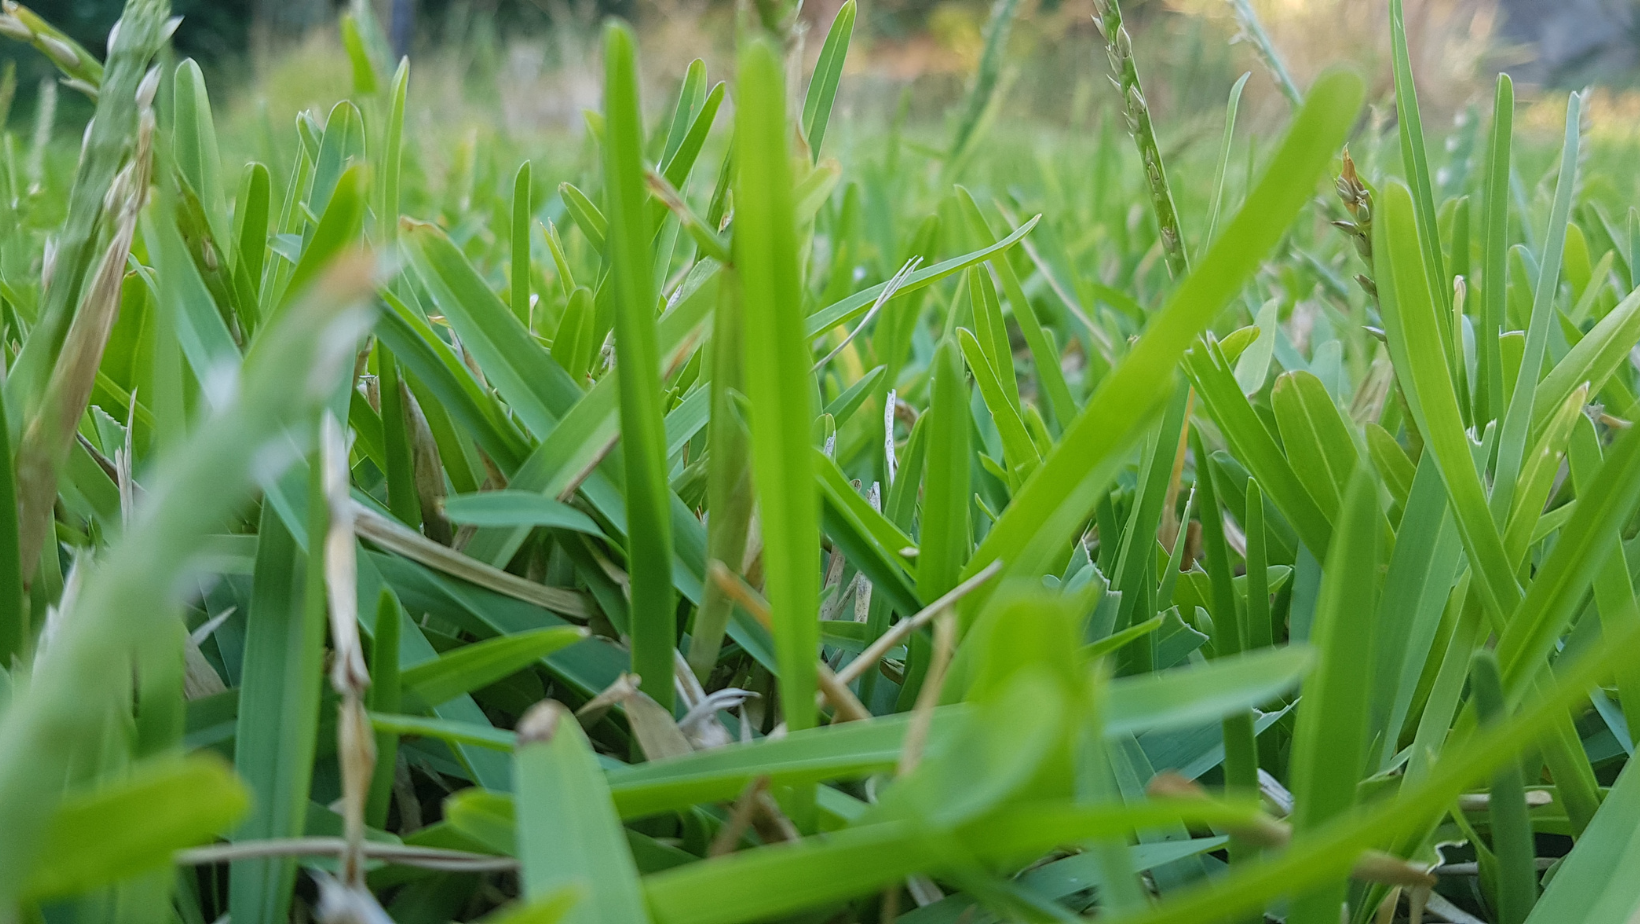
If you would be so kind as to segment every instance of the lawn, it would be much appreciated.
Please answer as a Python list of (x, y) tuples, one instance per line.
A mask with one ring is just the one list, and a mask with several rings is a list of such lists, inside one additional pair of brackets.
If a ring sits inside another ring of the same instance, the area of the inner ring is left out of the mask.
[[(1024, 6), (997, 1), (964, 93), (943, 123), (925, 113), (843, 121), (856, 0), (800, 49), (791, 5), (757, 0), (738, 15), (731, 72), (643, 80), (647, 34), (613, 20), (596, 37), (599, 98), (579, 140), (497, 131), (478, 142), (416, 93), (418, 63), (393, 60), (366, 3), (341, 19), (335, 61), (352, 75), (348, 99), (279, 125), (223, 104), (231, 92), (170, 52), (167, 0), (129, 0), (105, 61), (8, 1), (0, 37), (30, 45), (95, 107), (79, 146), (46, 130), (4, 133), (0, 178), (0, 924), (445, 924), (836, 922), (1452, 922), (1629, 924), (1640, 909), (1640, 772), (1626, 769), (1640, 725), (1640, 365), (1640, 227), (1631, 154), (1595, 97), (1518, 105), (1507, 74), (1458, 122), (1421, 117), (1400, 0), (1376, 0), (1391, 41), (1378, 116), (1367, 115), (1367, 76), (1345, 65), (1295, 79), (1247, 4), (1236, 4), (1261, 69), (1221, 88), (1209, 130), (1168, 125), (1146, 98), (1147, 61), (1115, 0), (1098, 0), (1097, 117), (1045, 125), (1009, 111), (1008, 31)], [(1250, 130), (1241, 101), (1250, 79), (1283, 111)]]

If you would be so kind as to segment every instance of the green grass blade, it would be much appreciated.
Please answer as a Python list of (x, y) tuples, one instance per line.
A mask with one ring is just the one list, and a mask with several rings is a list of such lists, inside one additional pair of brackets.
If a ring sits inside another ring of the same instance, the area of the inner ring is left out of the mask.
[(984, 32), (985, 40), (975, 75), (965, 97), (947, 157), (947, 164), (960, 163), (978, 136), (978, 130), (995, 93), (1001, 74), (1009, 36), (1020, 0), (994, 0)]
[(166, 866), (170, 852), (198, 845), (225, 831), (248, 806), (248, 793), (226, 764), (214, 754), (204, 753), (181, 757), (167, 757), (131, 768), (127, 778), (95, 791), (75, 791), (66, 796), (53, 817), (50, 834), (24, 891), (30, 900), (63, 898)]
[[(1369, 617), (1375, 596), (1379, 539), (1376, 483), (1364, 467), (1358, 468), (1345, 494), (1336, 540), (1329, 551), (1311, 637), (1318, 651), (1318, 664), (1305, 687), (1293, 740), (1291, 783), (1294, 796), (1293, 826), (1299, 834), (1313, 831), (1347, 812), (1355, 802), (1365, 759), (1368, 701), (1360, 692), (1371, 684), (1372, 649), (1375, 621)], [(1299, 894), (1293, 901), (1289, 919), (1306, 924), (1332, 924), (1344, 899), (1345, 884), (1341, 881)]]
[[(1535, 867), (1535, 848), (1520, 765), (1516, 763), (1507, 763), (1493, 775), (1489, 805), (1492, 849), (1499, 865), (1496, 898), (1499, 924), (1521, 924), (1527, 917), (1537, 897), (1537, 871)], [(1481, 726), (1495, 724), (1507, 716), (1507, 710), (1496, 656), (1484, 649), (1476, 653), (1471, 668), (1471, 685)]]
[(1234, 132), (1241, 94), (1252, 72), (1247, 72), (1240, 77), (1232, 87), (1226, 107), (1225, 126), (1216, 168), (1208, 224), (1200, 249), (1204, 252), (1210, 247), (1214, 239), (1221, 208), (1224, 200), (1225, 184), (1234, 138)]
[(1613, 785), (1600, 812), (1562, 864), (1532, 911), (1527, 924), (1551, 924), (1562, 921), (1578, 921), (1587, 924), (1618, 924), (1629, 921), (1640, 906), (1640, 881), (1628, 873), (1640, 859), (1640, 773), (1631, 762)]
[(0, 669), (11, 671), (14, 658), (20, 659), (24, 656), (30, 641), (29, 611), (24, 601), (19, 532), (16, 473), (5, 397), (0, 397)]
[(1488, 510), (1486, 496), (1471, 452), (1449, 366), (1436, 328), (1444, 328), (1442, 311), (1431, 299), (1427, 264), (1415, 243), (1419, 239), (1412, 194), (1398, 182), (1384, 188), (1374, 229), (1375, 270), (1391, 355), (1418, 429), (1438, 464), (1466, 551), (1479, 580), (1474, 585), (1495, 619), (1513, 611), (1521, 595), (1496, 526)]
[(1493, 518), (1502, 523), (1510, 510), (1524, 458), (1529, 448), (1534, 398), (1548, 345), (1550, 328), (1558, 314), (1553, 304), (1558, 288), (1573, 195), (1577, 184), (1581, 96), (1573, 93), (1569, 100), (1560, 168), (1540, 263), (1522, 359), (1502, 422), (1491, 502)]
[(946, 339), (937, 349), (933, 363), (934, 376), (929, 409), (928, 466), (923, 491), (920, 542), (917, 563), (917, 594), (925, 601), (932, 601), (958, 584), (970, 552), (971, 440), (972, 428), (969, 415), (969, 391), (955, 342)]
[(552, 700), (533, 708), (520, 722), (520, 746), (515, 755), (514, 772), (518, 794), (520, 876), (525, 899), (544, 899), (567, 886), (583, 889), (583, 898), (562, 919), (573, 924), (636, 924), (649, 920), (634, 863), (592, 748), (570, 711)]
[(578, 627), (560, 626), (501, 636), (461, 647), (435, 659), (404, 670), (400, 681), (406, 693), (414, 696), (425, 706), (431, 707), (499, 681), (558, 651), (587, 638), (586, 631)]
[(520, 167), (514, 178), (510, 229), (511, 233), (510, 244), (509, 301), (514, 315), (527, 330), (531, 327), (531, 283), (530, 226), (533, 210), (531, 195), (531, 163), (526, 160)]
[(650, 272), (649, 224), (642, 158), (642, 121), (633, 35), (624, 26), (612, 24), (605, 31), (607, 133), (604, 166), (609, 223), (610, 269), (615, 301), (616, 356), (621, 369), (619, 394), (628, 522), (628, 571), (631, 577), (631, 629), (634, 670), (644, 679), (644, 691), (669, 712), (673, 701), (673, 666), (677, 640), (675, 604), (671, 575), (673, 554), (670, 499), (659, 374), (660, 361), (655, 329), (656, 299)]
[[(1444, 264), (1444, 252), (1439, 237), (1436, 207), (1417, 96), (1408, 48), (1402, 0), (1390, 0), (1390, 18), (1397, 121), (1403, 165), (1416, 207), (1418, 240), (1428, 272), (1429, 298), (1444, 311), (1450, 304), (1450, 280)], [(1450, 366), (1455, 356), (1450, 327), (1443, 325), (1439, 332), (1441, 346)]]
[(130, 674), (108, 668), (123, 663), (139, 640), (173, 620), (182, 571), (206, 540), (243, 501), (257, 473), (270, 475), (265, 452), (273, 444), (284, 445), (287, 426), (300, 434), (334, 390), (331, 385), (351, 361), (366, 318), (352, 308), (370, 285), (368, 266), (353, 261), (342, 266), (279, 323), (263, 333), (242, 371), (233, 400), (215, 411), (195, 435), (159, 462), (132, 526), (87, 575), (64, 627), (39, 661), (26, 692), (16, 693), (0, 719), (0, 831), (0, 906), (12, 907), (34, 861), (74, 750), (103, 731), (110, 708), (128, 693)]
[[(299, 836), (303, 833), (316, 749), (326, 626), (325, 610), (307, 600), (309, 560), (281, 518), (268, 511), (262, 518), (246, 633), (235, 751), (236, 769), (254, 796), (252, 811), (235, 833), (236, 839), (249, 840)], [(241, 859), (230, 866), (230, 911), (238, 920), (270, 924), (286, 920), (297, 870), (295, 857)], [(317, 548), (311, 527), (324, 522), (322, 495), (310, 502), (308, 547)]]
[(813, 705), (816, 680), (819, 532), (810, 440), (814, 389), (810, 375), (811, 353), (804, 338), (799, 264), (782, 71), (776, 51), (763, 41), (754, 41), (741, 50), (736, 125), (736, 163), (734, 253), (744, 295), (746, 384), (751, 401), (751, 446), (764, 541), (765, 586), (773, 617), (786, 725), (793, 730), (811, 727), (816, 721)]
[(1085, 522), (1118, 465), (1154, 409), (1172, 389), (1175, 366), (1186, 348), (1237, 292), (1312, 193), (1314, 184), (1329, 162), (1359, 107), (1363, 91), (1358, 77), (1336, 70), (1318, 79), (1266, 173), (1217, 244), (1178, 288), (1126, 358), (1103, 380), (1076, 421), (991, 530), (967, 568), (969, 575), (999, 558), (1015, 573), (1029, 573), (1042, 561), (1053, 560)]
[[(372, 632), (369, 672), (371, 682), (368, 705), (371, 713), (394, 713), (399, 711), (402, 697), (402, 676), (400, 668), (401, 632), (406, 617), (397, 598), (389, 588), (383, 587), (379, 595)], [(366, 820), (370, 826), (379, 829), (386, 828), (398, 760), (398, 736), (389, 730), (378, 730), (375, 735), (376, 759), (366, 806)]]
[(1513, 83), (1507, 74), (1499, 74), (1496, 85), (1483, 214), (1484, 223), (1480, 324), (1476, 332), (1477, 359), (1476, 420), (1484, 422), (1502, 416), (1506, 397), (1503, 386), (1502, 356), (1498, 341), (1506, 322), (1507, 291), (1508, 209), (1514, 100)]
[(847, 0), (838, 10), (825, 40), (805, 97), (802, 118), (802, 124), (813, 161), (818, 162), (848, 51), (856, 14), (856, 0)]

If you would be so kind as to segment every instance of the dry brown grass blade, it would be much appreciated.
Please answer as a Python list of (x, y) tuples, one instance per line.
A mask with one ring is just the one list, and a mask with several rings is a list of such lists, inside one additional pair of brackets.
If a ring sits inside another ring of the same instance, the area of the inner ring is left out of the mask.
[(561, 615), (581, 620), (589, 619), (591, 611), (582, 595), (576, 592), (535, 583), (469, 557), (446, 546), (441, 545), (364, 505), (355, 501), (351, 503), (356, 535), (435, 570), (485, 588), (550, 610)]
[(52, 528), (52, 508), (56, 499), (59, 472), (75, 442), (78, 421), (84, 415), (108, 339), (118, 315), (122, 285), (140, 214), (148, 194), (155, 123), (153, 103), (159, 80), (158, 68), (149, 71), (137, 90), (138, 125), (135, 152), (123, 170), (115, 177), (102, 208), (113, 224), (113, 234), (95, 274), (91, 278), (72, 321), (38, 410), (27, 422), (15, 453), (18, 485), (20, 559), (25, 582), (30, 581)]
[(967, 595), (985, 583), (1002, 570), (1004, 564), (997, 559), (967, 580), (961, 583), (913, 616), (897, 623), (853, 661), (837, 672), (837, 680), (845, 685), (851, 684), (907, 638), (912, 632), (933, 620)]

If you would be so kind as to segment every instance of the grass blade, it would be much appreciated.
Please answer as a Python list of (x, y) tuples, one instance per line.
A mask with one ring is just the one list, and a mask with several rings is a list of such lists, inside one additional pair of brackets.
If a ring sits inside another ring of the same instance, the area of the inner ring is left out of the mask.
[(846, 0), (835, 16), (820, 53), (804, 102), (802, 124), (813, 162), (818, 162), (849, 47), (856, 14), (856, 0)]
[(610, 270), (615, 302), (615, 346), (620, 373), (620, 418), (626, 477), (628, 571), (631, 577), (631, 625), (633, 664), (648, 695), (669, 712), (673, 701), (673, 666), (677, 640), (675, 603), (671, 574), (673, 554), (670, 499), (659, 374), (660, 362), (655, 326), (656, 302), (650, 271), (648, 203), (642, 160), (642, 127), (633, 36), (628, 28), (613, 23), (605, 29), (606, 99), (605, 183), (609, 214)]
[(779, 682), (787, 727), (793, 731), (813, 726), (818, 622), (819, 505), (815, 490), (810, 441), (814, 389), (809, 372), (812, 357), (804, 335), (783, 78), (777, 52), (763, 40), (749, 42), (740, 53), (736, 138), (734, 253), (744, 295), (746, 384), (751, 401), (751, 445), (757, 497), (763, 530), (766, 596), (770, 603), (780, 669)]

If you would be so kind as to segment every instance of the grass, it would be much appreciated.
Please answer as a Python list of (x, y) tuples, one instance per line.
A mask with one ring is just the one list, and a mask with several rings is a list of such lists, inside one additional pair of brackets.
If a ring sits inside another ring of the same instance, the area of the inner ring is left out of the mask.
[(1292, 113), (1261, 141), (1236, 122), (1247, 77), (1226, 86), (1216, 145), (1180, 146), (1138, 82), (1148, 51), (1107, 1), (1088, 68), (1115, 67), (1103, 130), (1072, 141), (1009, 137), (1011, 0), (994, 4), (977, 75), (934, 143), (899, 118), (871, 138), (838, 122), (857, 10), (844, 3), (809, 74), (789, 68), (784, 6), (741, 24), (735, 73), (716, 84), (697, 61), (661, 109), (642, 105), (642, 42), (620, 23), (603, 32), (604, 100), (580, 152), (472, 143), (417, 130), (413, 63), (391, 64), (365, 7), (341, 27), (354, 93), (325, 114), (305, 112), (258, 163), (223, 158), (267, 143), (236, 137), (195, 64), (166, 65), (163, 0), (132, 0), (106, 63), (61, 43), (47, 22), (8, 4), (0, 33), (44, 53), (98, 108), (73, 172), (41, 169), (49, 139), (4, 139), (0, 187), (0, 922), (497, 922), (1008, 921), (1394, 921), (1432, 911), (1509, 924), (1633, 919), (1640, 780), (1629, 759), (1640, 720), (1635, 546), (1640, 489), (1638, 248), (1625, 157), (1596, 142), (1575, 95), (1553, 140), (1516, 127), (1513, 84), (1500, 77), (1490, 120), (1424, 134), (1399, 0), (1387, 4), (1397, 127), (1364, 124), (1362, 78), (1337, 68), (1298, 86), (1246, 3), (1234, 10)]

